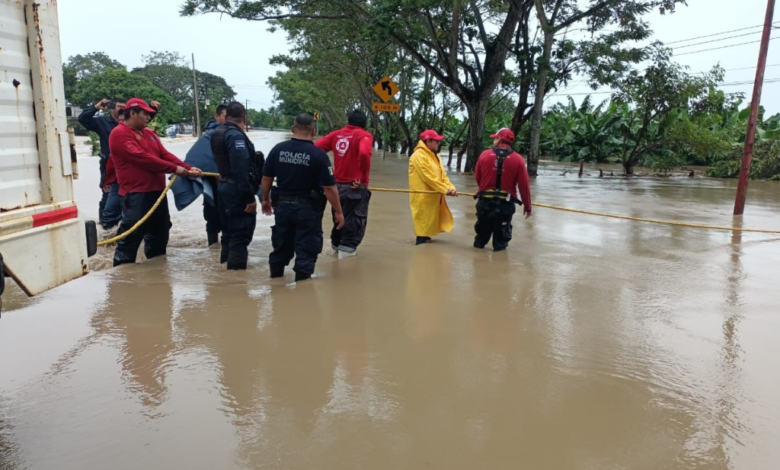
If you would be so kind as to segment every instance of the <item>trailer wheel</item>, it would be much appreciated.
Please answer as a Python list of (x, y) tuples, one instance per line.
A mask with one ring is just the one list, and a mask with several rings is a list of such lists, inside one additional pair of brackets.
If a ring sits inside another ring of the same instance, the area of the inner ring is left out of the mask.
[(98, 238), (96, 222), (94, 221), (85, 221), (86, 234), (86, 238), (88, 258), (94, 256), (97, 252), (97, 248)]

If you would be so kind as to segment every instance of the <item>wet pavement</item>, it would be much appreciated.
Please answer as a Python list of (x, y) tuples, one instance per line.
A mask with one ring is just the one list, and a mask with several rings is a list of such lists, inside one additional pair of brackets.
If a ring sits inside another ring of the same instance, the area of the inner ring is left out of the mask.
[[(14, 288), (8, 290), (0, 331), (0, 469), (180, 468), (208, 469), (776, 469), (780, 457), (780, 294), (780, 236), (709, 231), (637, 223), (538, 209), (531, 220), (515, 219), (515, 237), (507, 253), (471, 249), (474, 200), (450, 199), (457, 227), (431, 244), (415, 248), (407, 195), (374, 193), (367, 236), (357, 258), (338, 260), (323, 252), (314, 281), (293, 286), (292, 279), (268, 280), (271, 219), (260, 216), (247, 273), (229, 273), (217, 264), (218, 251), (207, 249), (199, 204), (175, 215), (169, 257), (113, 270), (102, 270), (29, 301)], [(752, 182), (745, 220), (731, 219), (735, 182), (701, 179), (561, 177), (563, 165), (548, 165), (532, 189), (537, 201), (635, 216), (780, 229), (780, 183)], [(406, 187), (406, 160), (375, 158), (371, 183), (385, 187)], [(96, 206), (96, 159), (84, 158), (76, 190), (83, 210)], [(283, 134), (254, 133), (256, 148), (267, 151)], [(475, 190), (470, 176), (451, 175), (459, 190)], [(93, 264), (100, 269), (111, 257), (104, 249)], [(189, 144), (169, 148), (182, 156)]]

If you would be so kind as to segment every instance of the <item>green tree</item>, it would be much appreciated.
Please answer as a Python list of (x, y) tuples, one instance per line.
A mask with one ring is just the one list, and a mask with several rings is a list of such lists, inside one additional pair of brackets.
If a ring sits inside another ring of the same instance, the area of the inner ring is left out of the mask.
[[(110, 58), (105, 52), (93, 52), (88, 54), (71, 56), (63, 66), (63, 74), (66, 100), (73, 102), (73, 97), (78, 81), (93, 74), (100, 73), (109, 69), (119, 69), (126, 70), (125, 66), (119, 62)], [(113, 98), (116, 96), (111, 96), (108, 98)]]
[(651, 151), (668, 150), (670, 145), (679, 141), (675, 139), (679, 134), (671, 132), (681, 118), (688, 119), (688, 110), (699, 102), (705, 101), (709, 95), (709, 90), (714, 89), (723, 77), (723, 69), (717, 68), (708, 74), (692, 75), (684, 71), (683, 67), (671, 61), (668, 50), (656, 45), (653, 51), (652, 62), (642, 73), (634, 71), (617, 83), (618, 91), (614, 98), (623, 104), (624, 121), (619, 124), (623, 142), (620, 158), (627, 175), (631, 175), (635, 166), (642, 163), (644, 159)]
[(519, 21), (519, 12), (514, 3), (492, 0), (471, 1), (463, 0), (384, 0), (380, 2), (366, 2), (362, 0), (286, 0), (273, 2), (266, 0), (186, 0), (180, 12), (186, 16), (205, 13), (221, 13), (248, 20), (312, 19), (346, 22), (350, 25), (345, 30), (356, 30), (367, 36), (392, 43), (405, 51), (408, 56), (462, 101), (470, 118), (467, 168), (473, 168), (481, 149), (485, 112), (505, 70), (508, 47)]
[(91, 74), (77, 82), (73, 95), (73, 102), (78, 105), (84, 107), (91, 105), (107, 97), (119, 96), (128, 99), (132, 97), (138, 97), (144, 99), (148, 102), (155, 100), (160, 102), (161, 109), (157, 117), (158, 122), (166, 125), (181, 122), (181, 111), (175, 100), (165, 92), (152, 84), (149, 79), (130, 73), (123, 69), (114, 68), (105, 70), (99, 73)]
[[(590, 0), (585, 6), (579, 0), (531, 0), (540, 26), (541, 45), (527, 42), (528, 34), (523, 37), (522, 47), (517, 46), (526, 59), (521, 61), (521, 84), (533, 80), (534, 102), (532, 109), (530, 144), (528, 160), (529, 172), (535, 176), (540, 154), (541, 128), (545, 95), (561, 82), (565, 83), (570, 77), (570, 71), (585, 73), (593, 84), (615, 84), (628, 70), (628, 64), (638, 62), (644, 58), (642, 52), (635, 48), (622, 48), (623, 43), (647, 39), (650, 33), (649, 26), (641, 17), (656, 9), (662, 13), (673, 12), (677, 4), (685, 4), (687, 0)], [(576, 43), (560, 37), (566, 30), (579, 24), (584, 24), (593, 37)], [(521, 120), (523, 109), (530, 105), (523, 100), (522, 96), (517, 110)], [(527, 0), (512, 0), (521, 8), (529, 5)], [(557, 57), (553, 55), (556, 43), (560, 43)], [(532, 59), (534, 51), (538, 53), (536, 60)]]
[[(144, 66), (134, 69), (131, 73), (148, 78), (153, 84), (167, 93), (174, 99), (181, 108), (183, 120), (192, 121), (194, 114), (193, 74), (184, 57), (177, 52), (164, 51), (164, 52), (153, 51), (148, 55), (143, 56)], [(222, 77), (207, 72), (195, 71), (198, 83), (201, 110), (206, 110), (205, 103), (207, 99), (210, 104), (218, 104), (232, 101), (235, 97), (235, 92)]]

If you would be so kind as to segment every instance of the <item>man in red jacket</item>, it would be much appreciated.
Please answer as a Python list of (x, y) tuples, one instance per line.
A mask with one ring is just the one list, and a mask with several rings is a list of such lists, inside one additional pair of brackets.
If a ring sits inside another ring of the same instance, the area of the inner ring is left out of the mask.
[(373, 136), (366, 131), (367, 117), (363, 112), (356, 110), (348, 114), (348, 125), (344, 128), (333, 132), (318, 140), (315, 145), (326, 152), (334, 152), (334, 174), (339, 192), (345, 223), (343, 229), (337, 229), (334, 214), (334, 227), (331, 234), (332, 248), (339, 253), (339, 258), (354, 256), (358, 247), (364, 238), (367, 224), (368, 210), (371, 194), (368, 189), (373, 143)]
[[(479, 188), (477, 196), (477, 222), (475, 226), (476, 235), (473, 247), (483, 249), (492, 237), (494, 251), (502, 251), (506, 249), (512, 237), (512, 219), (515, 212), (515, 204), (523, 203), (525, 218), (531, 217), (532, 208), (529, 178), (524, 160), (521, 155), (511, 150), (516, 136), (510, 129), (502, 129), (490, 136), (494, 139), (494, 147), (483, 152), (478, 160), (475, 171), (475, 175)], [(518, 200), (518, 187), (520, 196)]]
[[(197, 177), (201, 175), (201, 171), (183, 162), (165, 149), (156, 133), (147, 127), (155, 111), (143, 99), (133, 98), (128, 101), (123, 111), (125, 119), (110, 133), (109, 142), (111, 154), (120, 188), (119, 193), (123, 197), (122, 206), (123, 215), (118, 234), (126, 232), (138, 222), (152, 208), (166, 186), (166, 174)], [(163, 201), (148, 220), (137, 230), (117, 243), (114, 259), (114, 266), (135, 262), (140, 244), (144, 240), (145, 256), (149, 259), (166, 254), (171, 224), (167, 201)]]

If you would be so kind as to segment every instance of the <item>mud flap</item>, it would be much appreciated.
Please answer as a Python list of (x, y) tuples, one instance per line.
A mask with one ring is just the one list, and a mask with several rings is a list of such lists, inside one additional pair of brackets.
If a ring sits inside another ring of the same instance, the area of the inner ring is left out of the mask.
[(87, 254), (89, 258), (93, 256), (97, 253), (97, 248), (98, 238), (96, 222), (91, 220), (85, 222)]

